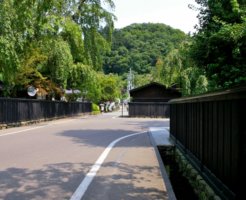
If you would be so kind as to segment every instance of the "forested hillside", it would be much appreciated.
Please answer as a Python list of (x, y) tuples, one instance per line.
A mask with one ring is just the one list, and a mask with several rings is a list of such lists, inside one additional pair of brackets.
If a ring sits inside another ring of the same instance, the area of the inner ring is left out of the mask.
[(222, 1), (206, 0), (195, 0), (199, 7), (189, 6), (199, 11), (197, 31), (194, 35), (187, 35), (181, 31), (162, 24), (147, 23), (143, 24), (133, 24), (122, 29), (114, 29), (115, 16), (111, 13), (114, 8), (114, 0), (91, 0), (83, 1), (71, 0), (67, 1), (61, 0), (1, 0), (0, 5), (0, 96), (9, 97), (27, 97), (27, 88), (33, 86), (36, 90), (36, 98), (63, 99), (66, 90), (79, 90), (80, 94), (67, 95), (67, 100), (75, 100), (81, 96), (94, 102), (113, 100), (117, 98), (122, 98), (126, 90), (127, 74), (131, 68), (134, 75), (134, 86), (139, 86), (154, 81), (170, 86), (174, 84), (181, 89), (183, 95), (192, 95), (225, 88), (246, 84), (246, 0), (226, 0)]
[(200, 23), (196, 25), (196, 32), (193, 36), (188, 36), (178, 30), (173, 29), (163, 24), (134, 24), (120, 30), (115, 30), (113, 34), (113, 44), (111, 53), (106, 55), (103, 68), (106, 73), (116, 73), (122, 75), (126, 78), (124, 74), (128, 72), (130, 68), (134, 71), (135, 75), (134, 85), (139, 86), (155, 80), (168, 86), (175, 84), (181, 88), (183, 95), (193, 95), (215, 90), (238, 86), (246, 83), (246, 2), (243, 0), (227, 0), (223, 1), (203, 0), (196, 0), (198, 7), (190, 6), (191, 8), (199, 11), (198, 19)]
[(105, 58), (103, 68), (106, 73), (116, 73), (120, 75), (128, 73), (130, 68), (137, 74), (147, 74), (151, 72), (156, 65), (157, 59), (162, 59), (173, 49), (178, 48), (181, 43), (188, 39), (187, 35), (181, 31), (173, 28), (164, 24), (142, 23), (144, 24), (133, 24), (129, 26), (122, 29), (118, 29), (114, 30), (113, 35), (112, 50)]

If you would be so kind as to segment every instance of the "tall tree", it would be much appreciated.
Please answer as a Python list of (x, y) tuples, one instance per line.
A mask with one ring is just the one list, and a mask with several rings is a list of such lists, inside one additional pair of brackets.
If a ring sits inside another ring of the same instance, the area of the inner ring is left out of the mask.
[(221, 1), (205, 0), (195, 0), (201, 7), (199, 16), (200, 24), (199, 22), (198, 32), (194, 37), (193, 47), (191, 52), (193, 58), (198, 66), (205, 69), (210, 80), (210, 85), (212, 84), (215, 88), (226, 87), (241, 84), (246, 82), (246, 8), (246, 4), (245, 0), (225, 0)]
[[(112, 31), (114, 26), (113, 22), (115, 18), (114, 15), (105, 9), (101, 0), (89, 0), (85, 1), (79, 1), (78, 4), (77, 9), (73, 16), (73, 20), (80, 25), (83, 33), (85, 50), (85, 55), (87, 60), (90, 60), (95, 70), (101, 70), (102, 66), (102, 55), (110, 49)], [(112, 10), (114, 8), (114, 4), (112, 0), (104, 0), (103, 2), (109, 6)], [(101, 32), (104, 28), (104, 35)], [(104, 26), (101, 25), (104, 24)]]
[[(111, 0), (70, 0), (66, 1), (62, 0), (2, 0), (0, 3), (0, 78), (4, 81), (5, 89), (10, 92), (16, 84), (15, 82), (20, 77), (17, 73), (27, 76), (22, 69), (27, 68), (28, 59), (32, 58), (30, 51), (37, 51), (40, 55), (36, 56), (37, 60), (33, 62), (30, 73), (35, 72), (41, 73), (43, 77), (48, 79), (61, 87), (65, 88), (73, 65), (78, 63), (90, 66), (93, 70), (101, 70), (102, 55), (110, 49), (111, 38), (114, 16), (102, 5), (107, 4), (109, 8), (113, 9), (114, 5)], [(48, 58), (40, 64), (38, 59), (43, 56)], [(22, 81), (26, 83), (30, 81)]]
[(102, 96), (102, 100), (105, 101), (114, 101), (115, 99), (120, 97), (121, 91), (121, 83), (120, 78), (116, 75), (111, 74), (107, 75), (101, 74), (100, 77), (100, 81)]

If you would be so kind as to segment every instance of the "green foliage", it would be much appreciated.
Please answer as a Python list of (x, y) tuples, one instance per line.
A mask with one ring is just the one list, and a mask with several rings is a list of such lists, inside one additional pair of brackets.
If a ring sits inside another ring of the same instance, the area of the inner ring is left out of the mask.
[(134, 77), (134, 85), (136, 88), (150, 83), (153, 82), (153, 78), (152, 74), (135, 74)]
[[(182, 31), (174, 29), (163, 24), (153, 24), (150, 23), (146, 24), (134, 24), (122, 29), (115, 30), (113, 34), (113, 44), (111, 53), (104, 57), (104, 69), (105, 73), (115, 73), (121, 75), (126, 80), (130, 67), (134, 73), (134, 86), (137, 87), (147, 84), (154, 81), (165, 84), (168, 87), (176, 84), (180, 85), (181, 79), (181, 71), (191, 64), (186, 49), (188, 41), (190, 40), (189, 36), (185, 35)], [(124, 86), (126, 89), (126, 81), (125, 82)]]
[(92, 66), (81, 64), (83, 63), (78, 63), (73, 65), (69, 75), (68, 83), (68, 87), (74, 89), (78, 89), (82, 92), (84, 97), (91, 100), (96, 103), (100, 101), (101, 95), (101, 91), (99, 79), (97, 73), (90, 67)]
[(169, 87), (174, 84), (177, 83), (178, 79), (179, 78), (180, 78), (181, 71), (183, 66), (182, 65), (182, 59), (178, 49), (173, 49), (166, 57), (163, 63), (161, 74), (161, 82), (168, 87)]
[(181, 84), (182, 88), (181, 88), (183, 96), (188, 96), (193, 95), (200, 94), (204, 93), (208, 91), (208, 81), (206, 77), (203, 72), (199, 69), (195, 67), (190, 67), (182, 71), (181, 78)]
[(13, 1), (3, 1), (1, 2), (0, 3), (0, 73), (2, 73), (4, 83), (9, 86), (8, 87), (8, 91), (13, 86), (14, 76), (14, 75), (16, 71), (19, 66), (20, 60), (18, 55), (18, 51), (22, 46), (23, 45), (19, 37), (20, 35), (18, 31), (18, 27), (17, 26), (17, 31), (12, 29), (12, 25), (16, 26), (17, 25), (15, 21), (17, 19), (17, 15), (15, 11), (12, 7), (13, 7)]
[(100, 110), (99, 106), (97, 104), (93, 103), (92, 104), (92, 111), (97, 112), (101, 111)]
[(48, 56), (45, 55), (39, 48), (35, 47), (30, 47), (30, 48), (26, 50), (26, 53), (22, 60), (18, 69), (15, 74), (14, 84), (15, 82), (15, 84), (9, 94), (13, 97), (19, 97), (17, 96), (24, 97), (26, 94), (26, 90), (28, 86), (33, 86), (38, 89), (38, 93), (36, 93), (40, 96), (44, 96), (47, 95), (51, 98), (55, 96), (59, 99), (59, 98), (62, 94), (60, 87), (46, 77), (41, 73), (41, 71), (47, 64)]
[(70, 19), (66, 19), (64, 26), (64, 30), (62, 32), (62, 36), (65, 41), (67, 41), (70, 47), (72, 56), (75, 63), (80, 62), (85, 64), (89, 64), (90, 63), (87, 59), (86, 61), (84, 50), (84, 44), (81, 36), (82, 32), (80, 26)]
[(100, 77), (101, 93), (102, 95), (101, 100), (104, 101), (114, 101), (115, 99), (120, 97), (121, 91), (121, 82), (120, 78), (116, 75), (111, 74), (107, 75), (101, 74)]
[(46, 64), (48, 57), (42, 54), (39, 49), (32, 49), (28, 52), (30, 53), (26, 55), (21, 64), (22, 67), (19, 68), (15, 77), (15, 82), (16, 86), (21, 86), (25, 88), (28, 86), (33, 85), (37, 86), (38, 88), (42, 81), (46, 79), (43, 76), (38, 70), (39, 68), (45, 64)]
[(46, 42), (46, 46), (45, 48), (47, 52), (48, 59), (47, 64), (45, 68), (41, 69), (42, 74), (43, 74), (47, 77), (48, 77), (54, 82), (59, 85), (63, 88), (66, 88), (67, 84), (67, 80), (73, 64), (73, 58), (71, 54), (70, 48), (67, 42), (64, 41), (60, 38), (56, 39), (53, 39)]
[(208, 81), (205, 75), (199, 75), (199, 76), (196, 82), (195, 92), (196, 94), (200, 94), (204, 93), (208, 91)]
[(89, 98), (99, 102), (101, 96), (98, 76), (94, 70), (100, 70), (102, 65), (102, 57), (110, 48), (114, 16), (109, 11), (105, 9), (106, 5), (110, 9), (114, 7), (113, 1), (109, 0), (104, 1), (98, 0), (77, 1), (73, 0), (66, 1), (60, 0), (2, 0), (0, 3), (0, 73), (4, 82), (6, 92), (10, 95), (15, 95), (16, 90), (21, 90), (31, 84), (40, 87), (48, 93), (56, 93), (61, 95), (61, 88), (68, 88), (79, 89)]
[(174, 48), (178, 47), (179, 44), (188, 37), (181, 31), (162, 24), (143, 23), (145, 24), (134, 24), (122, 29), (116, 30), (113, 33), (113, 44), (111, 53), (105, 56), (104, 63), (104, 69), (105, 73), (116, 73), (120, 75), (128, 72), (130, 68), (135, 72), (139, 74), (146, 74), (151, 72), (159, 58), (162, 59)]
[(180, 44), (180, 45), (177, 49), (173, 49), (165, 56), (164, 60), (160, 59), (157, 60), (156, 67), (152, 70), (153, 81), (161, 83), (168, 87), (175, 85), (181, 88), (182, 93), (184, 96), (198, 94), (208, 91), (208, 83), (204, 71), (195, 67), (193, 62), (190, 56), (190, 48), (191, 42), (187, 40)]
[(88, 81), (86, 86), (87, 90), (87, 98), (96, 103), (99, 103), (101, 101), (102, 97), (102, 92), (100, 80), (100, 76), (101, 76), (99, 72), (99, 75), (96, 71), (92, 70), (91, 73), (90, 80)]
[[(83, 33), (84, 38), (85, 56), (88, 61), (90, 61), (95, 71), (101, 70), (102, 61), (102, 57), (104, 53), (108, 52), (110, 48), (112, 31), (113, 27), (113, 20), (114, 18), (113, 14), (103, 8), (103, 4), (111, 8), (114, 8), (114, 4), (112, 0), (106, 0), (102, 2), (100, 1), (90, 0), (88, 1), (80, 1), (78, 4), (78, 8), (74, 15), (73, 14), (73, 19), (76, 23), (80, 25)], [(104, 27), (100, 26), (105, 23)], [(101, 34), (102, 29), (105, 31)]]
[(166, 82), (162, 80), (163, 77), (161, 76), (165, 73), (163, 72), (164, 70), (164, 64), (163, 60), (159, 58), (156, 63), (155, 67), (152, 71), (152, 75), (155, 82)]
[(69, 75), (68, 83), (68, 87), (71, 88), (76, 89), (74, 88), (84, 87), (86, 83), (90, 80), (92, 71), (90, 66), (82, 64), (83, 63), (72, 64), (71, 69)]
[(198, 29), (198, 33), (194, 36), (194, 40), (191, 52), (192, 57), (199, 68), (204, 68), (209, 79), (210, 86), (217, 88), (226, 88), (235, 85), (242, 84), (246, 82), (246, 13), (246, 2), (243, 0), (236, 0), (214, 1), (210, 0), (196, 1), (202, 6), (200, 14), (200, 26)]
[(112, 101), (119, 97), (120, 97), (121, 92), (122, 88), (120, 77), (119, 76), (110, 74), (111, 75), (105, 75), (102, 73), (98, 73), (89, 66), (88, 65), (84, 65), (80, 63), (76, 63), (78, 64), (74, 64), (70, 72), (68, 84), (69, 88), (78, 89), (81, 91), (84, 98), (89, 99), (96, 103), (98, 103), (101, 101)]

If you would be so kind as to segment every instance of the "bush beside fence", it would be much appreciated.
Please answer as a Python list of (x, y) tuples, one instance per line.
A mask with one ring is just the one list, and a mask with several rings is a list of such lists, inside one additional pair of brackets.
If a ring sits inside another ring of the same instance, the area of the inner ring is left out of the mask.
[(7, 124), (5, 125), (29, 121), (36, 121), (45, 119), (58, 118), (77, 115), (83, 113), (91, 113), (91, 102), (70, 102), (52, 101), (34, 100), (22, 99), (0, 98), (0, 124)]
[(246, 87), (242, 87), (231, 90), (194, 97), (177, 99), (170, 101), (170, 133), (176, 144), (183, 152), (187, 157), (201, 173), (211, 184), (224, 199), (245, 199), (246, 194), (242, 184), (246, 177), (246, 106)]

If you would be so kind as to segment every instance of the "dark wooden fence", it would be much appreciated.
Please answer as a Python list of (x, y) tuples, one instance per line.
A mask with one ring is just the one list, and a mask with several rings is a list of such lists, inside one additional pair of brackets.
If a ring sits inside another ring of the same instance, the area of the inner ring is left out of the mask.
[(231, 90), (189, 98), (184, 98), (170, 101), (170, 128), (171, 136), (176, 141), (176, 145), (184, 152), (187, 157), (201, 173), (211, 184), (224, 199), (246, 199), (245, 185), (246, 171), (246, 91), (246, 87), (242, 87)]
[(70, 102), (52, 101), (34, 100), (20, 99), (0, 98), (0, 124), (9, 124), (27, 121), (34, 121), (42, 119), (47, 119), (59, 117), (63, 117), (76, 115), (82, 113), (87, 113), (91, 112), (91, 102)]
[(164, 102), (130, 102), (129, 105), (129, 116), (132, 117), (156, 117), (154, 118), (160, 117), (165, 118), (169, 118), (170, 112), (169, 114), (170, 109), (169, 108), (169, 104)]

